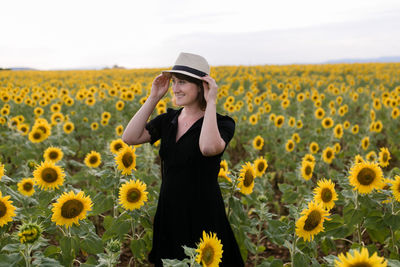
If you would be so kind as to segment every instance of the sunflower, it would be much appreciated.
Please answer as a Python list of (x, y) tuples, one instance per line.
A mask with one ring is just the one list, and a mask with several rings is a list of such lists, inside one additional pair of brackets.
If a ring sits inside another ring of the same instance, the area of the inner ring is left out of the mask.
[(227, 175), (231, 172), (227, 171), (221, 167), (218, 174), (218, 178), (223, 178), (229, 182), (232, 182), (231, 178)]
[(100, 153), (99, 153), (95, 151), (91, 151), (91, 152), (87, 154), (84, 160), (85, 165), (91, 168), (97, 168), (101, 163), (101, 157)]
[(311, 142), (310, 146), (309, 144), (309, 149), (310, 153), (314, 154), (318, 152), (319, 151), (319, 147), (318, 143), (314, 142)]
[(320, 119), (321, 119), (325, 116), (325, 112), (323, 108), (320, 108), (316, 109), (316, 110), (314, 114), (315, 118)]
[(311, 179), (314, 169), (315, 164), (311, 162), (307, 161), (303, 161), (302, 164), (301, 168), (301, 172), (303, 179), (307, 180)]
[(334, 134), (335, 138), (339, 138), (338, 139), (342, 138), (343, 134), (343, 126), (341, 124), (337, 124), (334, 128)]
[(315, 159), (313, 155), (311, 154), (306, 154), (302, 159), (303, 162), (306, 161), (310, 162), (315, 164)]
[(0, 162), (0, 181), (4, 175), (5, 171), (5, 169), (4, 164), (1, 164)]
[(258, 122), (258, 118), (256, 114), (252, 114), (249, 118), (249, 123), (252, 125), (256, 125)]
[(257, 136), (253, 139), (252, 145), (253, 144), (254, 149), (259, 150), (261, 150), (263, 148), (264, 144), (264, 139), (260, 136), (259, 135)]
[(65, 123), (64, 122), (63, 128), (64, 132), (68, 134), (70, 134), (75, 128), (74, 123), (73, 123), (69, 121)]
[(69, 192), (65, 192), (58, 198), (56, 203), (53, 203), (53, 207), (52, 210), (53, 214), (51, 220), (58, 225), (65, 225), (67, 228), (72, 226), (73, 223), (79, 225), (79, 220), (85, 219), (87, 212), (91, 210), (93, 205), (91, 200), (89, 196), (84, 196), (83, 190), (76, 194), (72, 191)]
[(121, 111), (124, 107), (125, 105), (123, 101), (121, 100), (120, 100), (116, 102), (115, 107), (118, 111)]
[(94, 132), (95, 131), (98, 129), (99, 125), (97, 122), (93, 122), (92, 124), (91, 122), (91, 128)]
[(119, 151), (115, 157), (115, 163), (117, 164), (117, 168), (122, 171), (123, 176), (124, 175), (130, 175), (132, 172), (132, 170), (136, 170), (136, 161), (135, 148), (127, 145)]
[(253, 165), (255, 169), (256, 178), (262, 176), (265, 172), (268, 166), (267, 161), (261, 156), (262, 157), (258, 157), (254, 162)]
[(390, 183), (392, 183), (392, 186), (390, 187), (393, 193), (394, 198), (399, 202), (400, 202), (400, 176), (398, 175), (397, 174), (394, 178), (396, 179)]
[(120, 139), (113, 140), (110, 144), (110, 150), (113, 154), (117, 154), (122, 148), (126, 146), (126, 143), (122, 141), (122, 139), (118, 138)]
[(340, 143), (335, 143), (334, 146), (335, 154), (337, 154), (341, 151), (341, 147)]
[(105, 120), (109, 120), (111, 117), (111, 116), (110, 112), (105, 111), (105, 112), (102, 113), (101, 118)]
[(383, 127), (383, 124), (381, 120), (377, 120), (379, 121), (374, 122), (373, 131), (378, 133), (382, 131)]
[(293, 151), (295, 147), (295, 142), (291, 139), (289, 139), (286, 144), (285, 147), (286, 151), (289, 152)]
[(377, 155), (375, 151), (370, 151), (366, 156), (366, 158), (368, 161), (375, 162), (377, 159)]
[(55, 163), (51, 161), (44, 161), (46, 162), (41, 162), (41, 165), (37, 165), (33, 173), (34, 178), (35, 180), (35, 184), (37, 184), (40, 188), (45, 190), (59, 188), (64, 182), (65, 173), (61, 167), (55, 165)]
[(333, 149), (330, 147), (326, 147), (323, 151), (322, 153), (323, 161), (328, 164), (331, 164), (334, 158), (335, 158), (335, 154)]
[(337, 194), (334, 188), (335, 184), (330, 180), (323, 179), (318, 181), (317, 186), (318, 184), (318, 187), (314, 189), (314, 201), (322, 203), (323, 208), (329, 211), (329, 210), (333, 208), (335, 204), (334, 201), (338, 200)]
[(395, 119), (400, 115), (400, 111), (399, 108), (395, 107), (395, 109), (394, 107), (391, 113), (391, 117), (394, 119)]
[(360, 163), (364, 162), (364, 160), (362, 156), (358, 154), (357, 154), (354, 159), (355, 164), (356, 163)]
[(383, 173), (381, 169), (378, 164), (373, 162), (365, 161), (366, 162), (357, 163), (352, 166), (349, 174), (350, 174), (349, 178), (350, 184), (355, 188), (352, 190), (358, 190), (358, 192), (362, 194), (366, 194), (370, 193), (374, 189), (378, 189), (382, 188), (384, 181)]
[(379, 164), (381, 167), (385, 167), (389, 165), (389, 161), (391, 158), (389, 150), (386, 148), (381, 148), (379, 154)]
[(327, 117), (323, 119), (321, 123), (321, 124), (323, 127), (323, 128), (327, 129), (332, 127), (334, 123), (335, 122), (331, 119), (333, 118)]
[(116, 134), (119, 136), (121, 136), (124, 130), (124, 127), (122, 125), (118, 125), (115, 129)]
[(28, 139), (33, 143), (39, 143), (45, 140), (47, 137), (40, 129), (36, 128), (32, 129), (28, 136)]
[(51, 161), (55, 163), (59, 161), (63, 158), (63, 153), (61, 149), (57, 147), (48, 147), (44, 152), (43, 156), (46, 162), (47, 161)]
[(28, 223), (24, 223), (18, 227), (18, 234), (17, 234), (21, 244), (32, 244), (39, 239), (43, 231), (43, 228), (41, 224), (33, 223), (34, 222), (30, 222)]
[(369, 146), (369, 137), (364, 137), (361, 142), (361, 147), (362, 145), (363, 150), (367, 150), (367, 149)]
[(148, 199), (147, 196), (148, 192), (146, 192), (146, 188), (147, 188), (146, 184), (138, 180), (135, 180), (137, 181), (131, 179), (130, 181), (126, 182), (122, 185), (121, 186), (119, 190), (119, 202), (123, 207), (125, 209), (130, 210), (139, 209), (142, 205), (143, 207), (145, 201), (146, 203)]
[(253, 190), (254, 186), (254, 180), (256, 177), (256, 173), (251, 163), (247, 162), (246, 161), (245, 165), (242, 165), (242, 169), (240, 170), (239, 179), (238, 178), (239, 183), (238, 186), (243, 194), (251, 194)]
[(283, 123), (284, 125), (285, 117), (282, 115), (278, 115), (277, 117), (276, 115), (274, 122), (275, 126), (279, 128), (282, 127)]
[(314, 236), (315, 235), (324, 230), (323, 223), (326, 220), (331, 220), (326, 216), (330, 216), (329, 212), (323, 209), (322, 203), (317, 203), (313, 201), (308, 203), (308, 208), (302, 211), (301, 214), (302, 215), (296, 222), (296, 233), (298, 236), (303, 238), (303, 240), (308, 241), (313, 240)]
[(33, 195), (35, 191), (34, 188), (35, 180), (32, 178), (24, 178), (17, 184), (18, 188), (18, 191), (23, 195), (27, 196), (31, 196)]
[(0, 194), (0, 227), (1, 227), (14, 219), (11, 218), (17, 215), (15, 213), (16, 208), (12, 205), (12, 201), (8, 200), (10, 199), (10, 196), (5, 196), (3, 197), (1, 191)]
[(198, 245), (196, 251), (198, 253), (196, 257), (196, 262), (203, 265), (203, 266), (212, 267), (218, 267), (222, 259), (223, 250), (223, 246), (221, 242), (217, 237), (215, 233), (213, 233), (207, 234), (204, 230), (203, 232), (203, 237)]
[(339, 260), (335, 260), (335, 267), (349, 267), (360, 266), (381, 267), (385, 267), (387, 266), (387, 262), (383, 257), (379, 257), (376, 252), (370, 257), (367, 248), (363, 247), (362, 247), (360, 252), (356, 250), (353, 250), (353, 255), (347, 251), (346, 256), (342, 253), (338, 255)]
[(348, 129), (350, 126), (350, 122), (346, 120), (343, 124), (344, 129)]
[(359, 126), (357, 124), (352, 127), (352, 132), (353, 134), (357, 134), (359, 130)]
[(29, 125), (25, 123), (21, 124), (18, 127), (18, 131), (20, 131), (21, 135), (22, 135), (24, 136), (28, 134), (29, 130)]

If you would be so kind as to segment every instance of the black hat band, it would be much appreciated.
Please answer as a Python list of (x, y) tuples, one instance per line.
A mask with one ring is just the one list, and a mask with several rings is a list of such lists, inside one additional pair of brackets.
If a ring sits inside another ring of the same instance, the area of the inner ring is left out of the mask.
[(173, 70), (185, 71), (201, 77), (203, 77), (207, 75), (207, 73), (200, 71), (196, 69), (181, 65), (174, 65), (172, 69)]

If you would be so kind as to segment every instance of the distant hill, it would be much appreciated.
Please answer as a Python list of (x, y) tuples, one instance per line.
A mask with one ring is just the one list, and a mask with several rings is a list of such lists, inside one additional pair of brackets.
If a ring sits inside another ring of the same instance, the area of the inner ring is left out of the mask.
[(36, 69), (25, 67), (17, 67), (13, 68), (8, 68), (11, 70), (19, 71), (20, 70), (36, 70)]
[(399, 62), (400, 64), (400, 56), (392, 56), (391, 57), (387, 57), (367, 58), (357, 58), (351, 59), (347, 58), (341, 59), (331, 60), (324, 62), (321, 63), (323, 64), (327, 64), (346, 63), (390, 63)]

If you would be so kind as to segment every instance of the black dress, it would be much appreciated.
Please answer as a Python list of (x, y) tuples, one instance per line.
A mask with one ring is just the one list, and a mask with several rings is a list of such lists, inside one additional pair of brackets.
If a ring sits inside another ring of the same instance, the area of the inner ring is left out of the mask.
[[(203, 156), (199, 147), (199, 140), (203, 118), (198, 119), (176, 142), (176, 137), (178, 122), (178, 117), (182, 109), (177, 110), (168, 109), (166, 113), (159, 115), (149, 122), (146, 127), (151, 137), (151, 144), (161, 138), (159, 154), (161, 159), (162, 181), (156, 214), (154, 219), (153, 246), (148, 259), (157, 266), (162, 266), (161, 259), (182, 259), (186, 257), (182, 245), (195, 248), (200, 241), (203, 231), (216, 233), (223, 246), (222, 266), (244, 266), (236, 240), (226, 216), (224, 203), (217, 180), (222, 153), (216, 156), (208, 157)], [(235, 123), (230, 117), (217, 114), (217, 121), (219, 132), (227, 145), (234, 135)]]

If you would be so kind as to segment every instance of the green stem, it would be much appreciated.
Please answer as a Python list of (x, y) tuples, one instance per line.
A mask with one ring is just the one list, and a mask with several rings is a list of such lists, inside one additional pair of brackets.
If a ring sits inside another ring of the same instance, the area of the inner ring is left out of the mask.
[(25, 249), (23, 254), (25, 259), (26, 267), (30, 267), (31, 265), (31, 258), (30, 256), (31, 250), (28, 244), (26, 244)]
[(237, 177), (235, 177), (234, 182), (232, 185), (230, 193), (230, 195), (228, 203), (228, 213), (227, 218), (229, 219), (231, 214), (231, 210), (232, 211), (230, 203), (231, 203), (231, 198), (232, 200), (235, 190), (235, 189), (238, 183), (238, 181)]
[(290, 252), (291, 254), (291, 266), (295, 266), (293, 265), (294, 261), (295, 251), (296, 245), (298, 238), (296, 238), (296, 234), (294, 232), (294, 239), (292, 244), (292, 248)]
[[(361, 228), (361, 223), (357, 223), (357, 228), (356, 226), (358, 241), (358, 243), (362, 245), (362, 241)], [(357, 213), (357, 211), (359, 206), (358, 199), (358, 193), (354, 191), (353, 192), (355, 195), (355, 209)]]

